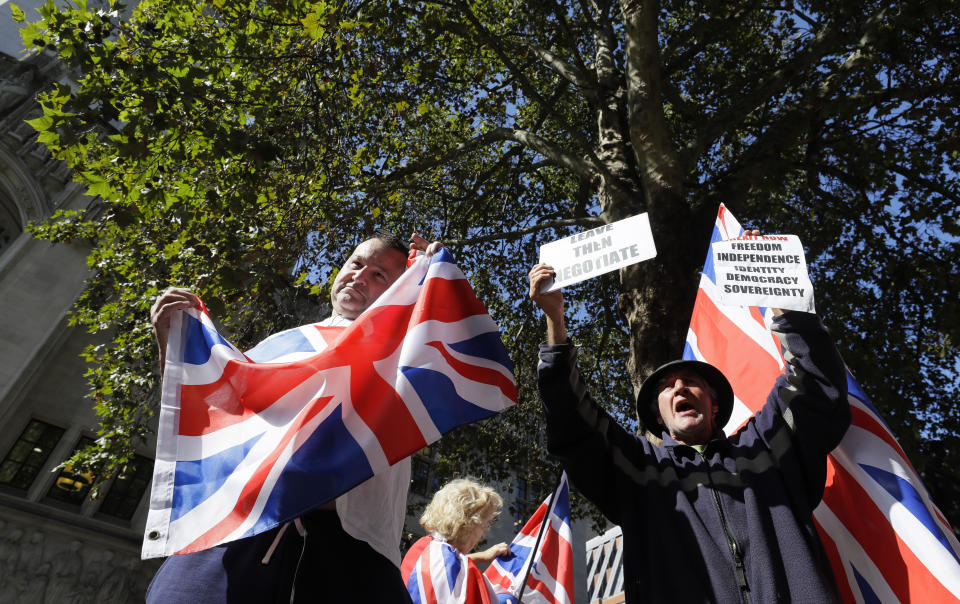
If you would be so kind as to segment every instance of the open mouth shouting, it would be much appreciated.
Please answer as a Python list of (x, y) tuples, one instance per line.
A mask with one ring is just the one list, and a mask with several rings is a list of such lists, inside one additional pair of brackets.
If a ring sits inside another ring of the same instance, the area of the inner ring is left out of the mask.
[(674, 401), (674, 414), (679, 415), (699, 414), (699, 411), (689, 399), (685, 398), (680, 398)]

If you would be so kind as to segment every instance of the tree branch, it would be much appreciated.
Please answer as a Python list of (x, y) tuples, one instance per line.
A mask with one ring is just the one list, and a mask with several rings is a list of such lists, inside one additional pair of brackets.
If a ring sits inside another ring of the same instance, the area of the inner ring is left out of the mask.
[(661, 75), (659, 63), (658, 23), (659, 7), (657, 0), (621, 0), (621, 10), (626, 28), (626, 67), (628, 114), (631, 138), (645, 186), (651, 201), (659, 197), (661, 191), (671, 191), (678, 196), (681, 192), (682, 184), (677, 155), (664, 113), (661, 91)]
[(386, 183), (400, 179), (413, 174), (417, 174), (445, 163), (494, 142), (504, 140), (503, 136), (495, 136), (492, 131), (478, 136), (470, 140), (462, 142), (440, 155), (433, 158), (411, 162), (379, 178), (382, 182)]
[(501, 127), (459, 144), (437, 157), (412, 163), (397, 169), (379, 179), (385, 183), (397, 180), (410, 175), (419, 173), (447, 162), (481, 147), (497, 142), (512, 141), (519, 143), (545, 157), (554, 164), (568, 169), (579, 177), (588, 181), (592, 180), (599, 170), (598, 166), (588, 158), (581, 158), (564, 151), (562, 147), (526, 130)]
[(519, 129), (497, 128), (489, 134), (502, 136), (502, 140), (512, 140), (520, 143), (537, 152), (561, 166), (569, 170), (581, 178), (589, 181), (604, 170), (591, 157), (583, 158), (577, 157), (565, 151), (559, 146), (531, 132)]
[(944, 186), (938, 182), (924, 176), (917, 171), (911, 168), (897, 164), (892, 164), (887, 167), (892, 171), (902, 176), (909, 181), (914, 182), (922, 186), (932, 193), (938, 194), (944, 198), (953, 202), (956, 206), (960, 206), (960, 195)]
[[(456, 4), (458, 8), (478, 34), (482, 42), (493, 51), (508, 70), (516, 79), (525, 95), (539, 103), (545, 107), (549, 107), (546, 102), (540, 94), (538, 89), (527, 77), (497, 41), (495, 36), (491, 34), (481, 21), (476, 16), (464, 0), (457, 0)], [(555, 116), (563, 123), (561, 116)]]
[(579, 50), (576, 37), (571, 30), (565, 14), (560, 4), (558, 3), (554, 5), (554, 15), (560, 25), (560, 28), (566, 40), (567, 45), (576, 63), (578, 70), (585, 73), (589, 72), (589, 69), (584, 62)]
[(524, 41), (514, 41), (516, 45), (527, 49), (531, 52), (546, 65), (552, 69), (562, 77), (579, 88), (590, 100), (595, 100), (597, 96), (597, 84), (588, 73), (570, 65), (551, 52), (530, 42)]
[[(566, 153), (560, 153), (559, 148), (553, 146), (537, 148), (536, 135), (516, 131), (519, 138), (512, 138), (527, 145), (546, 156), (556, 160), (558, 164), (574, 171), (578, 176), (590, 178), (596, 175), (602, 176), (607, 187), (621, 195), (626, 196), (631, 194), (610, 171), (606, 165), (596, 154), (590, 143), (578, 128), (571, 127), (563, 116), (552, 110), (553, 105), (547, 102), (536, 87), (497, 41), (502, 39), (493, 35), (476, 16), (464, 0), (455, 0), (456, 5), (474, 29), (482, 42), (493, 51), (519, 84), (521, 89), (526, 96), (536, 102), (552, 115), (569, 136), (580, 146), (580, 150), (588, 160), (583, 160)], [(589, 174), (581, 168), (587, 164), (593, 171)], [(451, 29), (462, 36), (462, 32)]]
[[(810, 45), (787, 64), (773, 72), (755, 88), (712, 116), (698, 132), (693, 141), (681, 152), (684, 166), (693, 166), (702, 153), (728, 132), (740, 127), (746, 118), (796, 78), (805, 78), (807, 70), (824, 57), (839, 50), (855, 34), (845, 32), (841, 23), (833, 23), (816, 34)], [(837, 88), (838, 84), (852, 73), (860, 57), (859, 52), (871, 42), (889, 9), (884, 6), (867, 19), (862, 28), (862, 34), (856, 48), (848, 57), (846, 61), (827, 77), (821, 86), (820, 95), (828, 90)]]
[(575, 218), (561, 219), (540, 223), (534, 226), (514, 231), (470, 238), (445, 240), (444, 245), (450, 247), (457, 247), (494, 241), (511, 241), (519, 239), (536, 232), (551, 228), (559, 228), (573, 226), (595, 227), (606, 223), (601, 216), (586, 216)]

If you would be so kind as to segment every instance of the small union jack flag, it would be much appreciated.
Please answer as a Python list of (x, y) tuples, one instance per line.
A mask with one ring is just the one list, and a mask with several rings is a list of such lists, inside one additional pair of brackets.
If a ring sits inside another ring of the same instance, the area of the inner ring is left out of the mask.
[[(493, 585), (502, 604), (516, 604), (520, 596), (524, 604), (572, 604), (574, 593), (572, 535), (570, 521), (569, 487), (566, 472), (562, 473), (560, 483), (552, 496), (545, 499), (523, 527), (510, 545), (510, 556), (497, 557), (484, 573)], [(525, 576), (526, 586), (522, 588)]]
[[(842, 442), (828, 458), (827, 482), (821, 503), (813, 514), (845, 602), (943, 602), (960, 600), (960, 545), (891, 432), (848, 371), (848, 387), (853, 422)], [(725, 431), (733, 433), (762, 406), (771, 387), (785, 366), (778, 342), (764, 325), (765, 308), (719, 305), (712, 255), (708, 253), (687, 337), (683, 358), (709, 362), (727, 375), (735, 394), (734, 411)], [(737, 220), (721, 204), (712, 237), (712, 242), (739, 237), (744, 232)]]
[(156, 461), (142, 556), (146, 558), (197, 551), (264, 531), (331, 500), (463, 424), (487, 418), (515, 404), (517, 395), (512, 369), (496, 325), (445, 248), (428, 259), (420, 257), (374, 304), (348, 326), (307, 325), (273, 336), (245, 354), (219, 335), (203, 305), (173, 316), (163, 381)]

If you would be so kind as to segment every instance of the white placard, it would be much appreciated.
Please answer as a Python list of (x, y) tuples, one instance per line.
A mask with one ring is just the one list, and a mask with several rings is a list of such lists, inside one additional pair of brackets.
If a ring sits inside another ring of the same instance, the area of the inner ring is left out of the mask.
[(556, 278), (542, 287), (541, 292), (546, 293), (655, 257), (656, 251), (647, 213), (643, 213), (548, 243), (540, 247), (540, 262), (552, 266), (556, 273)]
[(814, 312), (813, 288), (808, 276), (803, 249), (799, 237), (792, 235), (764, 235), (760, 236), (747, 236), (713, 243), (711, 247), (720, 303), (730, 305), (755, 306)]

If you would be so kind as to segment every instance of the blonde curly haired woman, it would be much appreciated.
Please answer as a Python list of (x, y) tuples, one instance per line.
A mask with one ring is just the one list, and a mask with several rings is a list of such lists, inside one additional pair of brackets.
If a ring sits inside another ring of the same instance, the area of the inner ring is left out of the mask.
[(436, 601), (440, 604), (448, 602), (465, 602), (494, 603), (498, 601), (492, 586), (476, 565), (477, 562), (489, 563), (498, 556), (510, 554), (509, 545), (500, 543), (480, 552), (470, 553), (499, 514), (503, 504), (502, 498), (492, 489), (467, 479), (455, 479), (436, 492), (420, 519), (420, 523), (428, 533), (411, 547), (403, 560), (401, 571), (414, 602)]

